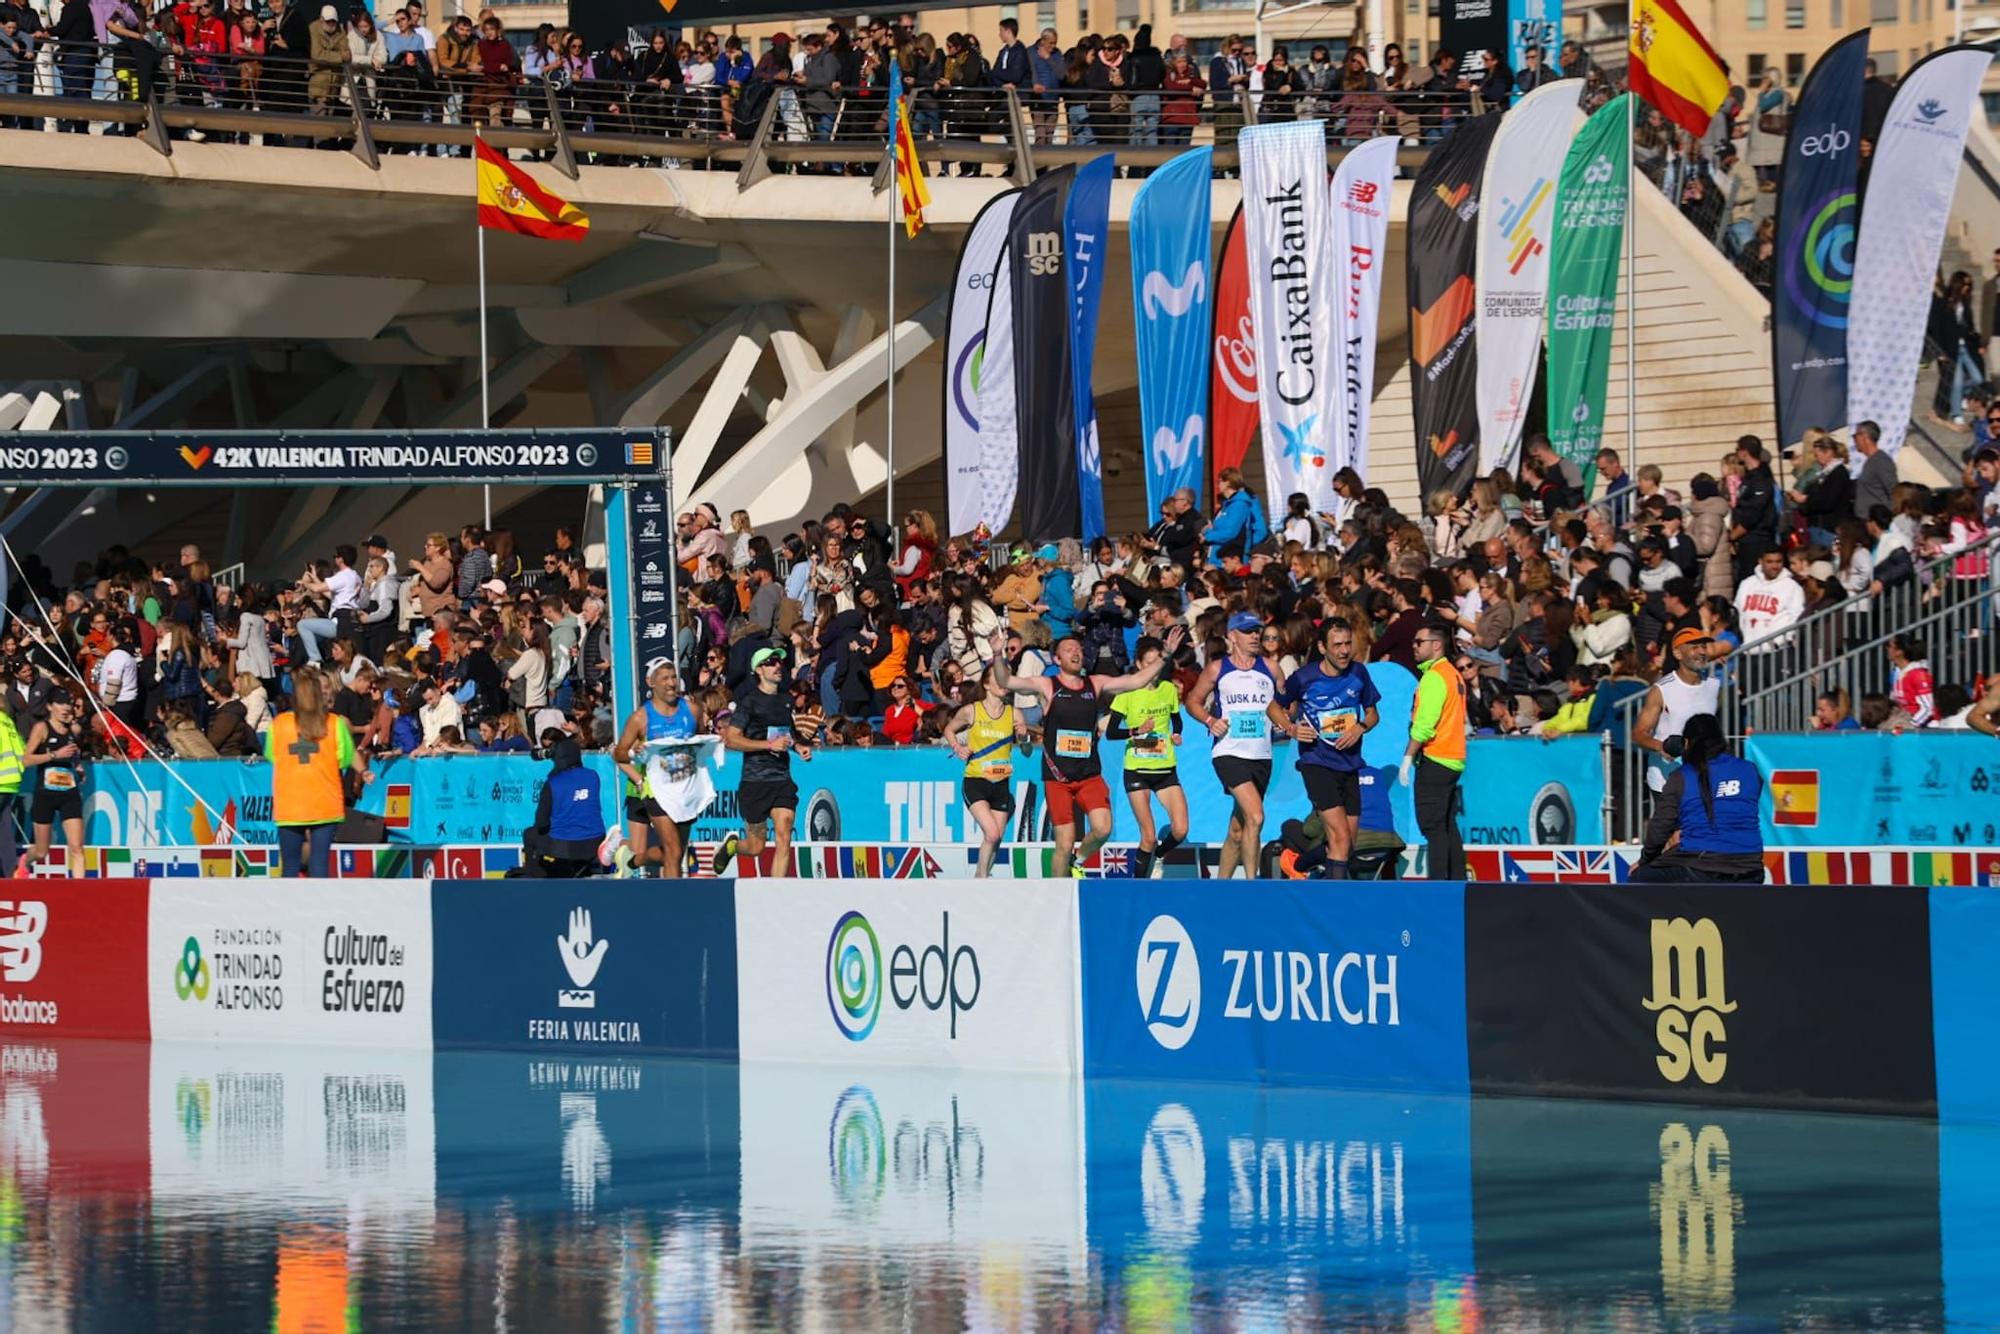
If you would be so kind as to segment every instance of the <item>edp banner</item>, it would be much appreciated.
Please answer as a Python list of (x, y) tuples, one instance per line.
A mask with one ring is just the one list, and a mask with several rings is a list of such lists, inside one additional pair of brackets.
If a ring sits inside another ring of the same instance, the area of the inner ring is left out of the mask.
[(1019, 192), (1012, 189), (990, 199), (980, 210), (965, 234), (948, 300), (944, 404), (944, 451), (946, 463), (948, 532), (956, 534), (970, 533), (982, 519), (981, 444), (979, 401), (980, 374), (986, 343), (986, 321), (996, 269)]

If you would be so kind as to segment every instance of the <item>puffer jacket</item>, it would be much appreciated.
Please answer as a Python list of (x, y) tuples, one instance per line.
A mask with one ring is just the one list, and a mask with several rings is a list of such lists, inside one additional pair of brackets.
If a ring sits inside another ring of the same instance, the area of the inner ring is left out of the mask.
[(1717, 595), (1733, 599), (1735, 588), (1732, 565), (1733, 543), (1729, 535), (1731, 513), (1729, 503), (1719, 495), (1693, 501), (1688, 507), (1688, 530), (1702, 564), (1702, 595)]

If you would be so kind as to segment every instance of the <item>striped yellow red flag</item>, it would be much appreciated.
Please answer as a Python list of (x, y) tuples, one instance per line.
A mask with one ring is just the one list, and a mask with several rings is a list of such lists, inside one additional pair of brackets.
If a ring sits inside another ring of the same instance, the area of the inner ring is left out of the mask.
[(476, 142), (477, 215), (479, 226), (547, 239), (580, 241), (589, 232), (589, 218), (576, 206), (543, 189), (526, 172), (509, 161), (504, 154), (477, 137)]
[(925, 226), (923, 211), (931, 202), (924, 173), (917, 154), (907, 108), (903, 101), (900, 63), (892, 60), (890, 66), (890, 119), (896, 182), (907, 237), (915, 237)]
[(1729, 81), (1723, 62), (1676, 0), (1633, 0), (1628, 81), (1630, 90), (1659, 110), (1669, 121), (1695, 135), (1704, 135), (1729, 92)]

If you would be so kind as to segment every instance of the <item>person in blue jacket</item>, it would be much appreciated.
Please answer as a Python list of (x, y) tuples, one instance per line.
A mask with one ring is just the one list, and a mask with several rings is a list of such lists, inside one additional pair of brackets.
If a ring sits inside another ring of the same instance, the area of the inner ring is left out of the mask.
[(606, 832), (600, 778), (594, 770), (584, 766), (579, 742), (559, 729), (549, 728), (541, 737), (554, 763), (540, 795), (534, 825), (524, 833), (523, 874), (532, 877), (571, 878), (598, 870), (598, 852)]
[(1075, 602), (1071, 571), (1060, 564), (1060, 553), (1054, 543), (1046, 544), (1037, 551), (1037, 559), (1044, 564), (1040, 599), (1045, 609), (1042, 615), (1050, 630), (1052, 643), (1071, 635), (1075, 615)]
[(1217, 476), (1217, 487), (1222, 503), (1216, 516), (1203, 532), (1211, 562), (1219, 564), (1226, 555), (1247, 558), (1251, 550), (1269, 536), (1267, 522), (1254, 494), (1245, 486), (1240, 468), (1224, 468)]
[(1718, 718), (1712, 714), (1696, 714), (1683, 725), (1683, 763), (1668, 778), (1647, 824), (1641, 861), (1631, 874), (1631, 881), (1647, 883), (1763, 883), (1761, 809), (1765, 782), (1754, 764), (1729, 752)]

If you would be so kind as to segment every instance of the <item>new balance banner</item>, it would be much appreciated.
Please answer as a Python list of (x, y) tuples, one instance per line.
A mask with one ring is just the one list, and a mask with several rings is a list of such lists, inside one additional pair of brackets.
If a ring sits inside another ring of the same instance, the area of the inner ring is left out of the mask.
[(1488, 153), (1502, 116), (1478, 116), (1465, 120), (1432, 151), (1413, 183), (1408, 224), (1407, 286), (1410, 300), (1411, 386), (1420, 493), (1427, 496), (1441, 489), (1468, 491), (1478, 459), (1477, 369), (1474, 337), (1480, 192)]
[(1508, 6), (1505, 0), (1443, 0), (1439, 31), (1439, 49), (1456, 53), (1461, 69), (1476, 71), (1480, 69), (1479, 52), (1491, 49), (1505, 56), (1509, 46)]
[(1836, 42), (1818, 59), (1800, 91), (1779, 172), (1777, 195), (1777, 260), (1772, 319), (1774, 385), (1779, 441), (1786, 444), (1798, 443), (1807, 427), (1836, 427), (1846, 419), (1848, 320), (1859, 214), (1856, 192), (1868, 29)]
[(1258, 418), (1257, 394), (1258, 370), (1251, 307), (1243, 208), (1239, 205), (1226, 232), (1218, 268), (1213, 316), (1212, 361), (1209, 418), (1210, 478), (1218, 476), (1224, 469), (1241, 467), (1256, 433)]
[(1596, 453), (1601, 446), (1622, 247), (1629, 195), (1628, 93), (1592, 113), (1566, 155), (1557, 187), (1555, 232), (1548, 302), (1548, 434), (1556, 452), (1580, 464), (1587, 488), (1594, 477)]
[(1109, 237), (1110, 188), (1115, 169), (1112, 156), (1105, 153), (1079, 167), (1065, 206), (1064, 227), (1068, 271), (1064, 277), (1071, 295), (1069, 337), (1076, 452), (1076, 472), (1083, 540), (1091, 542), (1105, 534), (1101, 459), (1092, 387), (1096, 336)]
[(1488, 158), (1481, 192), (1487, 203), (1480, 216), (1476, 273), (1477, 393), (1481, 474), (1503, 466), (1512, 468), (1525, 425), (1541, 354), (1549, 265), (1549, 244), (1558, 176), (1583, 115), (1577, 105), (1580, 82), (1560, 79), (1528, 94), (1500, 123)]
[(1475, 1093), (1515, 1091), (1605, 1093), (1663, 1101), (1798, 1106), (1842, 1105), (1923, 1116), (1936, 1110), (1929, 913), (1925, 892), (1903, 887), (1627, 886), (1473, 885), (1466, 894), (1467, 995), (1471, 1085)]
[(986, 350), (986, 324), (996, 269), (1019, 191), (1007, 191), (990, 199), (977, 214), (963, 241), (948, 301), (944, 407), (944, 449), (946, 461), (948, 531), (953, 534), (969, 534), (983, 518), (982, 469), (983, 457), (979, 407), (982, 360)]
[(1015, 372), (1012, 274), (1015, 252), (1003, 242), (989, 285), (990, 301), (986, 312), (978, 388), (980, 521), (992, 532), (998, 533), (1011, 520), (1019, 483), (1020, 453)]
[(1971, 116), (1981, 111), (1980, 86), (1992, 56), (1985, 47), (1952, 47), (1920, 60), (1900, 82), (1873, 153), (1867, 196), (1862, 207), (1862, 231), (1856, 249), (1848, 347), (1848, 416), (1851, 423), (1870, 419), (1881, 425), (1881, 446), (1892, 453), (1900, 448), (1907, 430), (1916, 377), (1924, 355), (1924, 336), (1936, 270)]
[(1066, 201), (1077, 174), (1072, 166), (1045, 175), (1024, 189), (1010, 226), (1013, 345), (1023, 536), (1032, 543), (1079, 536), (1081, 525), (1069, 337), (1070, 296), (1064, 260)]
[(1336, 291), (1331, 260), (1331, 212), (1326, 180), (1324, 123), (1312, 120), (1249, 127), (1240, 138), (1245, 233), (1258, 370), (1258, 403), (1262, 420), (1268, 508), (1282, 514), (1288, 495), (1304, 492), (1314, 512), (1332, 510), (1334, 497), (1328, 443), (1337, 432), (1340, 408), (1339, 375), (1333, 346)]
[(1175, 491), (1185, 487), (1201, 496), (1208, 402), (1208, 344), (1211, 304), (1210, 182), (1212, 149), (1204, 146), (1176, 156), (1144, 182), (1131, 205), (1128, 233), (1134, 302), (1134, 327), (1148, 510), (1154, 514)]
[[(1341, 364), (1341, 414), (1334, 442), (1332, 468), (1351, 467), (1365, 479), (1367, 473), (1368, 437), (1375, 378), (1375, 358), (1390, 211), (1400, 137), (1382, 136), (1354, 148), (1343, 158), (1332, 183), (1334, 255), (1338, 296), (1335, 306), (1335, 337)], [(1347, 502), (1339, 499), (1337, 511), (1344, 516)]]
[(627, 491), (631, 611), (628, 645), (641, 683), (658, 663), (672, 661), (674, 626), (669, 583), (675, 555), (669, 519), (671, 500), (663, 479), (636, 483)]
[(17, 879), (0, 885), (0, 972), (0, 1037), (10, 1041), (83, 1037), (145, 1040), (150, 1032), (146, 983), (146, 930), (149, 883), (143, 880), (63, 880)]

